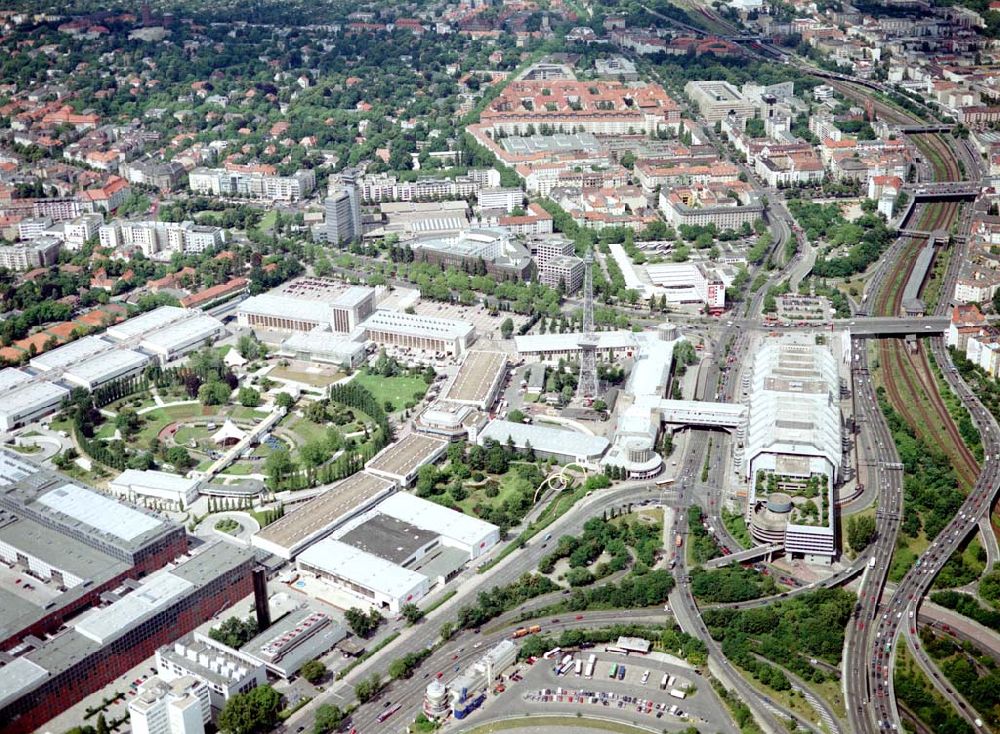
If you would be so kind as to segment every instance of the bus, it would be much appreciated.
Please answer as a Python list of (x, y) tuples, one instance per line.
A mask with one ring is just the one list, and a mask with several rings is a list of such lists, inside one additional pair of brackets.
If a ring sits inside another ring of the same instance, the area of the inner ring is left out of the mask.
[(377, 717), (377, 723), (382, 723), (394, 714), (400, 710), (402, 704), (397, 704), (382, 713)]
[(615, 662), (611, 667), (609, 674), (609, 678), (614, 679), (617, 677), (618, 669), (619, 665)]
[(552, 659), (558, 655), (562, 652), (560, 647), (557, 647), (543, 654), (543, 659)]
[(675, 547), (679, 547), (678, 548), (682, 546), (682, 537), (680, 534), (676, 534), (675, 541)]
[(660, 684), (660, 690), (666, 690), (668, 683), (669, 676), (665, 673), (662, 678)]
[(663, 487), (667, 487), (671, 486), (675, 481), (671, 478), (659, 480), (656, 482), (656, 486)]
[(587, 665), (585, 671), (585, 677), (592, 678), (594, 673), (594, 669), (596, 664), (596, 654), (591, 654), (588, 659)]
[(575, 676), (577, 677), (581, 676), (583, 663), (582, 659), (575, 660)]

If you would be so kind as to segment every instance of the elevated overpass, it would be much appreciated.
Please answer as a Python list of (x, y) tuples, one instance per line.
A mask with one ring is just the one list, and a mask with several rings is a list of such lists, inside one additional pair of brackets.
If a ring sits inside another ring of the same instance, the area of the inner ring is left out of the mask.
[(781, 552), (785, 546), (781, 543), (774, 543), (765, 545), (757, 546), (731, 554), (712, 559), (704, 563), (703, 567), (707, 569), (721, 568), (736, 563), (741, 563), (764, 558), (770, 560), (774, 553)]
[(719, 428), (732, 430), (745, 423), (747, 412), (746, 406), (736, 403), (707, 402), (688, 400), (668, 400), (664, 399), (659, 402), (658, 408), (662, 421), (668, 424), (680, 426), (694, 426), (704, 428)]
[(919, 125), (912, 125), (902, 126), (899, 128), (900, 132), (907, 134), (940, 133), (950, 132), (954, 128), (954, 124), (942, 123), (937, 124)]
[(962, 181), (960, 182), (925, 183), (914, 184), (904, 187), (904, 191), (911, 195), (916, 202), (975, 199), (983, 189), (981, 183), (977, 181)]
[(859, 317), (850, 320), (842, 319), (834, 321), (835, 327), (849, 330), (852, 336), (860, 337), (899, 336), (913, 335), (918, 336), (939, 336), (947, 330), (950, 322), (949, 317), (926, 316), (921, 317), (916, 316), (903, 318), (881, 317)]

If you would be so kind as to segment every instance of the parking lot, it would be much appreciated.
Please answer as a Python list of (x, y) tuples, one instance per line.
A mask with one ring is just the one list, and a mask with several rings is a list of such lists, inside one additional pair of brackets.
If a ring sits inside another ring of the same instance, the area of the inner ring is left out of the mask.
[(421, 301), (414, 307), (417, 314), (440, 318), (463, 320), (473, 324), (480, 339), (487, 342), (492, 341), (509, 344), (512, 351), (513, 342), (502, 340), (500, 336), (500, 325), (507, 317), (511, 318), (516, 334), (518, 328), (527, 321), (528, 317), (510, 312), (499, 312), (496, 316), (492, 316), (485, 306), (480, 305), (472, 306), (467, 306), (429, 301)]
[[(600, 647), (574, 652), (574, 659), (583, 661), (581, 675), (575, 674), (575, 664), (563, 675), (556, 674), (563, 653), (550, 660), (538, 658), (533, 664), (520, 663), (507, 674), (501, 684), (504, 690), (490, 697), (475, 718), (483, 720), (515, 714), (562, 714), (609, 717), (640, 726), (671, 730), (681, 730), (690, 726), (708, 726), (712, 731), (735, 732), (722, 705), (715, 696), (708, 681), (691, 669), (669, 662), (670, 658), (654, 653), (648, 656), (624, 655), (606, 652)], [(672, 688), (688, 692), (682, 700), (659, 688), (664, 674), (675, 677)], [(597, 657), (592, 677), (586, 677), (587, 662), (591, 653)], [(625, 673), (611, 678), (610, 673), (613, 665), (625, 666)]]

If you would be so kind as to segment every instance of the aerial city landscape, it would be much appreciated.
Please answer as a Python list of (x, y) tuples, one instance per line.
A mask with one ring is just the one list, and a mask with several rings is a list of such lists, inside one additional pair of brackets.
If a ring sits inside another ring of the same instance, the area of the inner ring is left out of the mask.
[(953, 734), (1000, 731), (1000, 154), (1000, 0), (252, 0), (136, 0), (128, 4), (8, 0), (0, 17), (0, 734), (384, 734), (418, 733)]

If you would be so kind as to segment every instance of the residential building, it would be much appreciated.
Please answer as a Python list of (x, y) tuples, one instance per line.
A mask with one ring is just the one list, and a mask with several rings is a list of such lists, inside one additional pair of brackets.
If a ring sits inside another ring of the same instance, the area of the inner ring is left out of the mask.
[(338, 245), (352, 241), (361, 237), (363, 233), (361, 222), (359, 191), (352, 181), (331, 186), (330, 192), (324, 204), (325, 214), (325, 220), (324, 229), (326, 241)]
[(755, 116), (755, 109), (752, 103), (744, 97), (741, 91), (727, 81), (691, 81), (686, 84), (684, 90), (687, 95), (698, 108), (703, 117), (712, 122), (734, 115), (738, 117), (751, 118)]
[(226, 243), (226, 231), (219, 227), (196, 224), (192, 221), (175, 222), (115, 220), (100, 227), (98, 233), (101, 245), (110, 248), (138, 248), (149, 258), (159, 252), (200, 253), (217, 249)]
[(36, 238), (27, 242), (19, 242), (12, 245), (0, 246), (0, 266), (11, 270), (24, 271), (42, 267), (47, 267), (57, 262), (62, 243), (57, 238), (45, 236)]
[(298, 201), (310, 195), (315, 187), (315, 173), (309, 169), (300, 170), (289, 176), (279, 176), (273, 166), (231, 166), (227, 168), (194, 168), (188, 175), (188, 183), (191, 190), (195, 193), (230, 197), (263, 199), (273, 201)]

